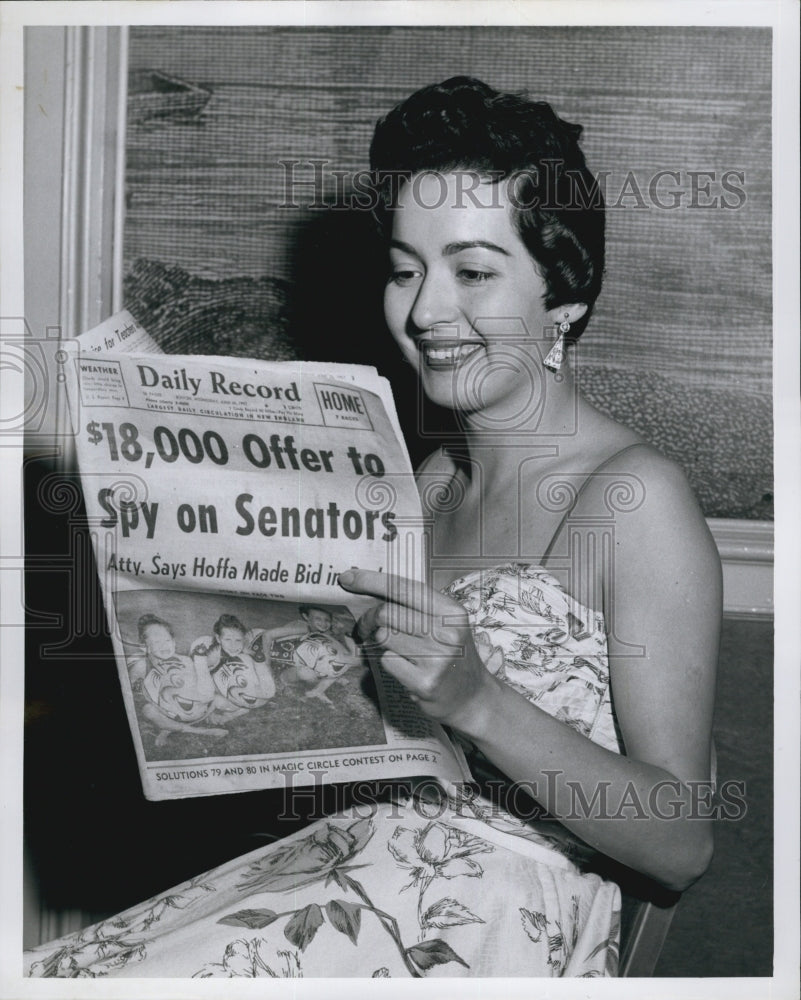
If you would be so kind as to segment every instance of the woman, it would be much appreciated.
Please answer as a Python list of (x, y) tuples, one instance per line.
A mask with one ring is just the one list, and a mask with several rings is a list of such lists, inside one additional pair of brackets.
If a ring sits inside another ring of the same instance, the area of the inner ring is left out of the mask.
[[(559, 120), (548, 106), (497, 93), (475, 81), (459, 77), (411, 97), (379, 126), (373, 145), (373, 168), (405, 172), (412, 177), (383, 211), (391, 216), (391, 273), (385, 296), (387, 323), (407, 362), (416, 368), (428, 399), (458, 411), (467, 447), (455, 455), (437, 451), (421, 468), (422, 486), (437, 485), (460, 501), (436, 513), (433, 547), (436, 589), (453, 587), (459, 565), (492, 570), (506, 561), (567, 569), (573, 594), (606, 618), (615, 715), (627, 756), (602, 751), (571, 728), (532, 709), (483, 667), (466, 614), (457, 603), (430, 590), (398, 582), (390, 603), (374, 611), (366, 628), (385, 650), (384, 663), (415, 695), (428, 714), (468, 735), (509, 778), (536, 781), (552, 766), (563, 769), (543, 805), (557, 817), (569, 810), (571, 779), (595, 789), (608, 780), (610, 799), (634, 788), (644, 801), (662, 783), (710, 780), (710, 732), (721, 598), (720, 565), (711, 536), (680, 470), (631, 432), (598, 412), (579, 393), (564, 357), (565, 342), (582, 334), (601, 284), (604, 229), (592, 180), (576, 141), (581, 129)], [(582, 820), (567, 824), (590, 845), (673, 888), (684, 889), (703, 872), (711, 855), (710, 825), (696, 821), (627, 825)], [(393, 602), (418, 610), (421, 633), (440, 632), (441, 646), (388, 627), (408, 614), (392, 615)], [(358, 573), (345, 587), (384, 598), (385, 582), (376, 574)], [(606, 563), (596, 545), (605, 531), (614, 549)], [(689, 812), (692, 798), (686, 785), (676, 792)], [(542, 347), (542, 331), (556, 333), (556, 342)]]
[(465, 446), (433, 453), (420, 470), (420, 493), (434, 520), (430, 586), (360, 570), (340, 574), (344, 589), (378, 598), (359, 626), (383, 664), (428, 714), (465, 738), (478, 773), (492, 776), (494, 797), (450, 789), (437, 801), (422, 799), (333, 818), (171, 892), (182, 918), (165, 914), (161, 898), (64, 942), (30, 969), (33, 974), (92, 974), (132, 966), (125, 975), (591, 976), (616, 974), (618, 886), (586, 870), (588, 856), (604, 855), (677, 891), (701, 876), (712, 854), (711, 825), (698, 814), (698, 790), (710, 782), (711, 720), (722, 583), (715, 547), (680, 471), (635, 435), (593, 409), (576, 390), (566, 349), (584, 330), (599, 291), (603, 266), (603, 212), (577, 141), (581, 129), (560, 120), (547, 105), (496, 92), (478, 81), (460, 77), (413, 94), (378, 124), (371, 153), (391, 262), (384, 307), (390, 331), (429, 399), (456, 412)]

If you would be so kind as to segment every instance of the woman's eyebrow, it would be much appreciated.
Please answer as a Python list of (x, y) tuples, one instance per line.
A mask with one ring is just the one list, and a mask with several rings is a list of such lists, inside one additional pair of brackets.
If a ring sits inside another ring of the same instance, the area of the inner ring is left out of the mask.
[(392, 239), (389, 244), (391, 249), (396, 249), (419, 258), (419, 254), (412, 246), (397, 239)]
[(443, 250), (443, 256), (448, 256), (456, 254), (464, 250), (475, 248), (481, 248), (490, 250), (501, 254), (505, 256), (511, 256), (507, 250), (500, 246), (488, 241), (482, 240), (472, 240), (470, 241), (462, 241), (450, 243), (445, 246)]
[[(471, 240), (448, 243), (442, 250), (442, 256), (451, 256), (468, 249), (477, 248), (481, 248), (496, 252), (506, 256), (511, 256), (510, 252), (498, 245), (488, 241), (482, 240)], [(420, 254), (410, 245), (402, 241), (393, 238), (390, 242), (390, 248), (396, 249), (419, 258)]]

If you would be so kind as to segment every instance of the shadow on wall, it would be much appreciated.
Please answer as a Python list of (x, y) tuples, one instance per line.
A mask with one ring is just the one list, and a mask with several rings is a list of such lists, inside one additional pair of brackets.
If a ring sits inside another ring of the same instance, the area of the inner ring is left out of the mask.
[[(449, 414), (418, 401), (416, 380), (392, 344), (383, 320), (382, 299), (386, 271), (385, 254), (370, 215), (365, 213), (329, 212), (311, 217), (297, 233), (291, 260), (292, 283), (270, 276), (213, 280), (193, 276), (181, 268), (140, 257), (125, 279), (125, 305), (167, 353), (214, 354), (275, 360), (305, 359), (370, 364), (390, 379), (413, 462), (418, 462), (435, 446), (437, 434), (455, 431)], [(633, 429), (683, 467), (707, 518), (771, 519), (773, 507), (771, 402), (769, 396), (732, 390), (689, 387), (677, 379), (659, 373), (609, 366), (580, 368), (579, 383), (592, 404)]]

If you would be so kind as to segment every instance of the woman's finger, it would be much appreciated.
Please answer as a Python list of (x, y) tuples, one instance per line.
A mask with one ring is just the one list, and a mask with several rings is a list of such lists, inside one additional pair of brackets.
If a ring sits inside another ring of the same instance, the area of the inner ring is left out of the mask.
[(433, 610), (433, 591), (424, 584), (404, 577), (367, 570), (352, 569), (339, 575), (339, 582), (342, 587), (350, 592), (375, 597), (381, 601), (399, 605), (427, 614)]
[(371, 637), (372, 642), (380, 648), (399, 655), (424, 668), (429, 665), (434, 668), (445, 659), (452, 661), (460, 659), (464, 654), (464, 648), (452, 643), (437, 643), (430, 638), (403, 632), (393, 632), (381, 626)]
[(415, 701), (419, 700), (418, 690), (420, 675), (419, 668), (402, 656), (392, 652), (383, 651), (379, 659), (380, 665), (401, 684)]
[(367, 610), (360, 618), (357, 624), (358, 634), (363, 641), (372, 639), (376, 632), (380, 629), (385, 629), (392, 633), (403, 632), (410, 634), (416, 634), (427, 635), (431, 633), (430, 618), (400, 605), (383, 602)]
[(359, 569), (352, 569), (339, 575), (339, 582), (342, 587), (350, 592), (375, 597), (391, 604), (403, 606), (421, 614), (439, 618), (441, 624), (458, 625), (465, 614), (457, 603), (426, 584), (400, 576)]
[(422, 641), (435, 655), (439, 653), (439, 647), (460, 648), (465, 638), (457, 629), (443, 626), (441, 617), (426, 615), (402, 605), (384, 602), (370, 609), (362, 615), (358, 623), (358, 633), (362, 641), (371, 642), (387, 645), (383, 638), (375, 639), (380, 632), (386, 637), (413, 637)]
[(378, 604), (373, 606), (361, 615), (357, 622), (356, 629), (356, 634), (362, 642), (372, 641), (373, 635), (380, 626), (377, 616), (381, 606)]

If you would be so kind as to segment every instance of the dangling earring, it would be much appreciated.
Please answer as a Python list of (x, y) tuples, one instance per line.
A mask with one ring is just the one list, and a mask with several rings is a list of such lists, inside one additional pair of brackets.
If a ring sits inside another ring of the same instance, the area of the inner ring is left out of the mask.
[(559, 325), (559, 336), (542, 363), (553, 372), (558, 372), (563, 364), (565, 353), (565, 336), (570, 330), (569, 314), (566, 312), (565, 317)]

